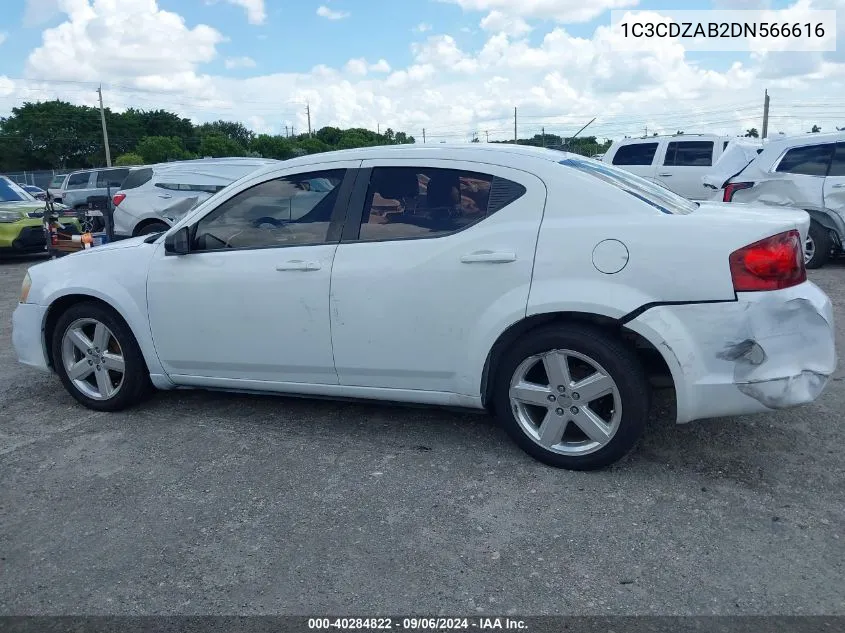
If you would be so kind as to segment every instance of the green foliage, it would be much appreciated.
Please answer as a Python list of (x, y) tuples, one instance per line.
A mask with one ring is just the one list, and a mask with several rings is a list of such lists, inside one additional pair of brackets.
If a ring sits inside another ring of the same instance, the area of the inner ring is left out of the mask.
[(812, 133), (817, 133), (821, 132), (821, 127), (820, 127), (817, 125), (813, 125), (812, 129), (811, 130)]
[[(283, 160), (302, 155), (332, 150), (391, 144), (415, 143), (414, 137), (387, 127), (382, 134), (362, 128), (341, 129), (336, 127), (324, 127), (310, 136), (257, 135), (241, 123), (221, 120), (194, 126), (191, 120), (161, 109), (148, 111), (132, 109), (119, 113), (106, 109), (104, 113), (108, 129), (111, 156), (117, 156), (116, 164), (123, 165), (186, 159), (202, 156), (258, 156)], [(0, 173), (6, 171), (49, 169), (75, 169), (105, 166), (105, 157), (99, 109), (56, 100), (36, 103), (26, 103), (14, 109), (9, 117), (0, 119)]]
[(132, 166), (143, 165), (144, 161), (143, 157), (139, 154), (132, 152), (124, 154), (117, 157), (115, 161), (115, 166)]
[(200, 157), (237, 157), (244, 156), (246, 152), (245, 148), (233, 139), (225, 135), (218, 133), (212, 133), (201, 136), (199, 151)]
[[(612, 143), (610, 141), (599, 142), (595, 136), (576, 137), (575, 139), (565, 138), (555, 134), (548, 133), (546, 134), (537, 134), (531, 138), (518, 140), (518, 144), (538, 147), (542, 147), (575, 153), (586, 156), (592, 156), (599, 153), (605, 153)], [(490, 141), (496, 143), (512, 143), (512, 141)]]
[(182, 143), (180, 137), (151, 136), (143, 138), (138, 144), (135, 151), (140, 155), (147, 164), (187, 159), (194, 157), (182, 147)]
[(747, 137), (758, 138), (759, 136), (758, 130), (755, 128), (751, 128), (746, 131), (745, 137)]

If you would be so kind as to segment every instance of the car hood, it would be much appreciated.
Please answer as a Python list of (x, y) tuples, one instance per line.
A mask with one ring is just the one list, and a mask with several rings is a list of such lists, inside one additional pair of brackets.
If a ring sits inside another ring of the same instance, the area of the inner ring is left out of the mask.
[(0, 202), (0, 211), (9, 212), (19, 211), (22, 217), (26, 217), (27, 214), (34, 211), (43, 211), (45, 207), (44, 202), (40, 201), (15, 201), (11, 202)]

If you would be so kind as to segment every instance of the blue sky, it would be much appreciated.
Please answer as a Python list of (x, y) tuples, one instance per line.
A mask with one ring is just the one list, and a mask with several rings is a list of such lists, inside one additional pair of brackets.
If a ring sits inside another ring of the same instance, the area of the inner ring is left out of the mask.
[[(769, 89), (782, 107), (783, 125), (799, 128), (824, 113), (822, 104), (845, 96), (845, 66), (839, 60), (813, 53), (752, 56), (747, 53), (694, 53), (662, 41), (640, 55), (610, 50), (610, 7), (643, 10), (786, 7), (802, 2), (811, 8), (845, 8), (845, 0), (119, 0), (101, 0), (5, 0), (0, 19), (0, 109), (4, 112), (25, 99), (62, 98), (90, 104), (92, 87), (102, 82), (109, 107), (164, 107), (199, 120), (226, 118), (241, 120), (262, 131), (277, 132), (286, 125), (304, 125), (304, 103), (310, 103), (315, 124), (382, 126), (433, 131), (463, 139), (483, 129), (505, 134), (505, 122), (514, 105), (524, 110), (526, 126), (564, 130), (597, 115), (596, 127), (610, 136), (646, 126), (664, 128), (695, 126), (737, 131), (754, 122), (764, 89)], [(819, 110), (797, 110), (804, 89)], [(585, 20), (583, 7), (596, 8)]]

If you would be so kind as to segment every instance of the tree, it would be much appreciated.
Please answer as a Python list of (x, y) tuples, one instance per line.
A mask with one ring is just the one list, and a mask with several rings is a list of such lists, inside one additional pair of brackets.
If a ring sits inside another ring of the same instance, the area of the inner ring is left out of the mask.
[(143, 165), (145, 161), (142, 156), (133, 152), (123, 154), (117, 157), (115, 161), (115, 166), (130, 166)]
[(199, 154), (204, 157), (237, 157), (244, 156), (246, 152), (245, 148), (237, 142), (231, 138), (222, 134), (215, 133), (202, 136), (199, 147)]
[(149, 136), (143, 138), (138, 144), (135, 150), (143, 159), (146, 164), (165, 162), (173, 160), (182, 160), (192, 157), (183, 147), (178, 137)]
[(256, 135), (241, 123), (221, 120), (215, 122), (203, 124), (196, 128), (195, 132), (197, 136), (201, 138), (208, 135), (221, 135), (235, 142), (243, 148), (247, 148), (254, 139)]
[(250, 146), (251, 150), (258, 153), (261, 157), (281, 160), (285, 160), (294, 157), (293, 145), (285, 136), (274, 136), (263, 134), (256, 137)]
[(751, 128), (746, 131), (745, 137), (747, 137), (758, 138), (759, 136), (758, 132), (756, 128)]
[(811, 133), (817, 133), (821, 132), (821, 128), (817, 125), (813, 125), (812, 130), (811, 128)]

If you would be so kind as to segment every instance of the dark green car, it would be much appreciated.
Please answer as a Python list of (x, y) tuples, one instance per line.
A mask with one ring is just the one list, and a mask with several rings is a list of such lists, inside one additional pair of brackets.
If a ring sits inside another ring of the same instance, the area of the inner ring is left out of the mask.
[[(34, 253), (45, 252), (46, 239), (43, 227), (43, 215), (46, 203), (38, 200), (6, 177), (0, 175), (0, 255), (15, 253)], [(55, 205), (55, 209), (61, 213), (68, 213), (67, 217), (60, 217), (59, 223), (73, 227), (73, 232), (81, 232), (81, 227), (73, 211), (61, 205)]]

